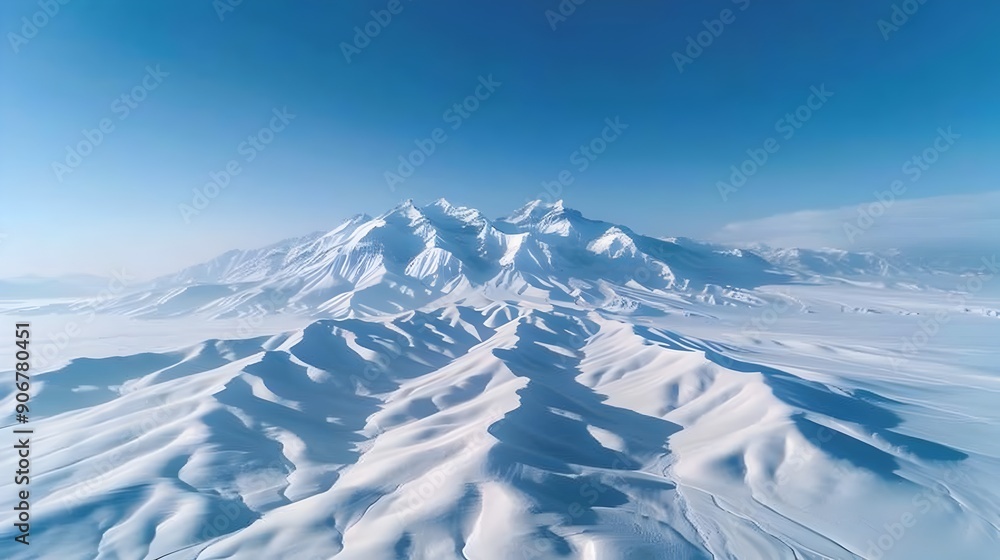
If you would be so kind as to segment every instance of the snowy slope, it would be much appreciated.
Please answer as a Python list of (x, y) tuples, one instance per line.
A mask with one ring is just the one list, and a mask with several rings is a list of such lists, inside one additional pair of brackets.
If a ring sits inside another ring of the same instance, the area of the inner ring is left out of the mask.
[[(942, 269), (928, 264), (927, 259), (894, 254), (857, 253), (832, 249), (733, 248), (681, 238), (658, 239), (638, 234), (625, 226), (589, 219), (561, 203), (532, 202), (505, 218), (491, 220), (475, 209), (456, 207), (442, 199), (420, 208), (408, 201), (376, 218), (358, 214), (332, 231), (287, 240), (260, 249), (231, 251), (211, 260), (94, 303), (95, 311), (149, 318), (175, 317), (196, 314), (211, 318), (241, 317), (279, 312), (325, 317), (348, 317), (387, 314), (450, 303), (476, 303), (485, 292), (491, 300), (524, 300), (572, 302), (596, 308), (668, 313), (684, 302), (742, 306), (765, 303), (754, 290), (764, 285), (860, 283), (907, 289), (949, 289), (958, 273), (974, 271), (982, 265), (979, 259)], [(673, 301), (652, 311), (622, 293), (633, 290), (664, 303), (662, 295), (670, 294)], [(72, 312), (70, 305), (61, 303), (23, 311), (35, 313)]]
[[(988, 288), (955, 294), (901, 287), (899, 283), (800, 282), (754, 252), (645, 237), (621, 226), (588, 219), (562, 205), (533, 203), (499, 221), (441, 201), (420, 209), (407, 203), (377, 218), (359, 216), (330, 233), (227, 256), (125, 295), (101, 310), (128, 316), (107, 329), (96, 320), (64, 348), (67, 358), (35, 373), (32, 549), (12, 542), (12, 510), (0, 510), (0, 556), (13, 558), (104, 559), (521, 559), (626, 560), (644, 559), (995, 558), (1000, 554), (1000, 380), (996, 367), (997, 317), (966, 310), (1000, 308)], [(234, 314), (250, 301), (281, 321), (240, 325), (203, 316)], [(912, 353), (902, 347), (931, 317), (942, 322)], [(0, 392), (0, 410), (13, 410), (13, 393)], [(14, 471), (11, 454), (1, 454), (0, 469)], [(14, 495), (12, 480), (2, 480), (0, 495)], [(36, 331), (60, 324), (40, 315)]]
[(719, 303), (745, 300), (745, 291), (760, 285), (788, 282), (792, 277), (775, 271), (772, 264), (754, 254), (657, 239), (638, 234), (624, 226), (588, 219), (561, 203), (532, 202), (505, 219), (489, 220), (477, 210), (453, 206), (443, 199), (419, 208), (409, 201), (376, 218), (358, 215), (327, 234), (316, 234), (249, 251), (231, 251), (211, 261), (156, 280), (125, 295), (100, 302), (101, 311), (153, 318), (197, 313), (218, 318), (280, 311), (344, 317), (395, 313), (445, 301), (461, 302), (487, 291), (497, 299), (519, 299), (525, 296), (546, 300), (585, 301), (598, 306), (609, 299), (608, 286), (637, 286), (647, 291), (675, 293), (689, 300)]

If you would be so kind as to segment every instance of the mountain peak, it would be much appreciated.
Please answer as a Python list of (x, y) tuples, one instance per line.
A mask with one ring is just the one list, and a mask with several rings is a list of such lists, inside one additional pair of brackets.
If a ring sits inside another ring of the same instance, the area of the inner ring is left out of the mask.
[(529, 202), (514, 212), (502, 221), (512, 224), (518, 224), (537, 223), (549, 215), (562, 213), (568, 210), (561, 199), (551, 203), (544, 202), (538, 198)]
[[(339, 314), (376, 314), (425, 304), (440, 298), (492, 298), (504, 293), (521, 294), (527, 291), (600, 302), (607, 298), (607, 284), (640, 286), (650, 290), (671, 290), (693, 294), (693, 290), (751, 288), (766, 283), (782, 283), (786, 276), (771, 271), (772, 265), (754, 255), (727, 254), (697, 243), (670, 244), (637, 234), (625, 226), (586, 218), (578, 211), (568, 208), (563, 200), (532, 200), (505, 219), (489, 220), (477, 209), (454, 205), (442, 198), (418, 208), (410, 198), (375, 219), (360, 214), (322, 237), (288, 241), (254, 251), (236, 251), (169, 277), (156, 285), (156, 289), (196, 284), (207, 286), (184, 296), (202, 308), (209, 299), (220, 313), (240, 313), (247, 302), (265, 293), (276, 296), (282, 309)], [(231, 296), (234, 289), (247, 291), (238, 304)], [(177, 300), (178, 308), (190, 304)]]
[(411, 221), (418, 220), (425, 217), (424, 216), (420, 208), (415, 205), (413, 199), (407, 199), (383, 214), (379, 217), (382, 219), (398, 216), (409, 219)]
[(443, 210), (449, 210), (455, 207), (450, 203), (446, 199), (442, 197), (437, 199), (429, 204), (427, 207), (439, 208)]

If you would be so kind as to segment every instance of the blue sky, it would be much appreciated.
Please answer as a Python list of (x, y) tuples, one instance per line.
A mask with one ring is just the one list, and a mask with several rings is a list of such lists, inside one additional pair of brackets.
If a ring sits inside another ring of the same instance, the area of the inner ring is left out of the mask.
[[(966, 0), (815, 2), (744, 0), (616, 2), (588, 0), (579, 5), (556, 0), (475, 3), (425, 0), (250, 2), (226, 8), (228, 0), (127, 1), (17, 0), (0, 5), (3, 32), (0, 149), (0, 236), (1, 275), (83, 273), (105, 274), (124, 267), (142, 276), (165, 273), (235, 247), (258, 246), (290, 236), (328, 228), (357, 212), (379, 213), (407, 198), (426, 203), (440, 197), (502, 216), (530, 199), (549, 196), (542, 183), (566, 179), (558, 195), (584, 214), (628, 225), (645, 233), (741, 241), (745, 234), (795, 243), (782, 230), (732, 227), (786, 214), (869, 204), (896, 180), (906, 181), (906, 201), (958, 195), (944, 221), (962, 222), (963, 211), (997, 207), (1000, 137), (1000, 34), (995, 33), (1000, 4)], [(948, 127), (959, 137), (914, 179), (903, 166), (926, 151)], [(434, 148), (404, 181), (386, 181), (419, 141)], [(768, 160), (743, 182), (734, 183), (732, 167), (766, 152)], [(199, 205), (194, 191), (229, 180), (226, 187)], [(995, 220), (982, 220), (982, 228), (964, 234), (998, 239)], [(837, 244), (841, 231), (823, 241), (804, 235), (802, 243)], [(887, 210), (900, 214), (916, 204), (899, 204)], [(604, 150), (586, 156), (580, 146)], [(80, 159), (66, 150), (83, 146)]]

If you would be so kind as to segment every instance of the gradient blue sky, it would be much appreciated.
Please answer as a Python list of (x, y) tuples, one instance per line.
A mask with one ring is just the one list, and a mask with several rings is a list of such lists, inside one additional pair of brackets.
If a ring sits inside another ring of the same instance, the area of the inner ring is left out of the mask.
[[(576, 179), (561, 193), (569, 207), (649, 234), (715, 237), (729, 225), (793, 212), (864, 204), (901, 175), (901, 164), (933, 143), (938, 128), (951, 126), (962, 139), (903, 195), (909, 199), (998, 191), (1000, 140), (1000, 3), (966, 0), (929, 0), (886, 40), (876, 22), (889, 18), (899, 0), (841, 1), (745, 0), (612, 2), (587, 0), (553, 30), (544, 12), (558, 9), (559, 1), (483, 2), (400, 0), (403, 10), (348, 64), (340, 46), (390, 2), (244, 1), (220, 19), (211, 0), (70, 1), (15, 50), (11, 39), (40, 8), (36, 0), (3, 1), (0, 156), (0, 276), (81, 272), (104, 274), (125, 267), (142, 276), (165, 273), (233, 247), (250, 247), (333, 226), (357, 212), (379, 213), (408, 197), (420, 203), (441, 197), (500, 216), (543, 193), (541, 185), (568, 168)], [(740, 190), (723, 202), (715, 185), (768, 137), (778, 137), (774, 123), (807, 100), (811, 87), (822, 84), (835, 94)], [(269, 121), (275, 107), (285, 107), (297, 116), (211, 204), (186, 224), (177, 208), (232, 159), (242, 159), (237, 146)], [(448, 139), (393, 193), (383, 175), (436, 127), (446, 128)], [(607, 117), (618, 117), (630, 127), (583, 173), (569, 160), (575, 149), (600, 134)], [(736, 19), (681, 73), (671, 57), (727, 7)], [(51, 165), (107, 117), (116, 126), (78, 167), (58, 181)], [(446, 109), (474, 92), (479, 77), (490, 75), (503, 84), (454, 132), (442, 118)], [(123, 120), (113, 101), (141, 83), (149, 64), (170, 74)]]

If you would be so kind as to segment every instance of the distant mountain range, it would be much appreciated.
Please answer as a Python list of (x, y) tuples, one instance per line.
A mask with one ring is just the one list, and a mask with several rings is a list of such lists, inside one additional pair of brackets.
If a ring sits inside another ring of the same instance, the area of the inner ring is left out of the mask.
[(753, 289), (766, 285), (833, 282), (847, 278), (915, 286), (941, 272), (923, 261), (909, 260), (900, 254), (884, 255), (827, 249), (736, 248), (679, 238), (659, 239), (637, 233), (626, 226), (590, 219), (561, 203), (531, 202), (505, 218), (491, 220), (475, 209), (455, 206), (442, 199), (418, 208), (410, 200), (377, 217), (358, 214), (331, 231), (289, 239), (258, 249), (229, 251), (212, 260), (134, 287), (128, 293), (99, 302), (102, 311), (147, 317), (199, 313), (222, 317), (268, 312), (305, 313), (335, 317), (389, 314), (443, 302), (458, 303), (531, 299), (568, 302), (627, 311), (638, 306), (629, 292), (669, 295), (668, 300), (744, 306), (761, 300)]
[[(1000, 488), (997, 484), (995, 337), (999, 312), (991, 300), (960, 305), (926, 284), (941, 273), (953, 282), (961, 270), (938, 271), (900, 257), (827, 250), (735, 248), (641, 235), (624, 226), (589, 219), (561, 204), (533, 202), (500, 220), (440, 200), (421, 208), (407, 202), (377, 217), (357, 215), (336, 229), (218, 258), (98, 300), (26, 303), (35, 313), (79, 313), (81, 306), (157, 322), (117, 317), (77, 326), (73, 355), (57, 348), (39, 320), (37, 355), (59, 355), (32, 373), (31, 419), (39, 454), (32, 470), (32, 536), (46, 558), (89, 560), (93, 558), (363, 560), (381, 559), (572, 560), (987, 558), (1000, 547)], [(17, 511), (0, 510), (0, 557), (29, 558), (11, 538)], [(227, 317), (289, 313), (243, 330)], [(0, 389), (7, 426), (14, 425), (15, 385)], [(15, 472), (17, 455), (0, 455), (0, 472)], [(0, 482), (0, 495), (16, 496), (12, 477)]]

